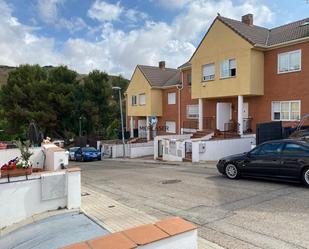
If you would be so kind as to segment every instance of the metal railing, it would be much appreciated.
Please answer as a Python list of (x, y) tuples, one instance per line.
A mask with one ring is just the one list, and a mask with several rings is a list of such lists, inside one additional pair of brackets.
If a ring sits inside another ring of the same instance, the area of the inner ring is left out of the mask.
[[(203, 120), (203, 129), (215, 129), (216, 127), (215, 121), (215, 117), (204, 117)], [(199, 120), (197, 119), (193, 119), (195, 120), (187, 120), (183, 121), (183, 127), (181, 128), (190, 129), (198, 129), (199, 127)]]

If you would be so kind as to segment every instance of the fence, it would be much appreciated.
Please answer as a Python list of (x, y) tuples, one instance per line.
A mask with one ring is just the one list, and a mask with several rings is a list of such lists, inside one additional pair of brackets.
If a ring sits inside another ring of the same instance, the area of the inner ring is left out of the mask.
[[(154, 148), (153, 141), (148, 142), (144, 143), (139, 143), (125, 144), (124, 148), (125, 150), (125, 157), (136, 158), (138, 157), (149, 156), (153, 155), (154, 151)], [(114, 158), (123, 157), (124, 153), (123, 152), (123, 144), (103, 144), (102, 146), (104, 154), (105, 157)]]

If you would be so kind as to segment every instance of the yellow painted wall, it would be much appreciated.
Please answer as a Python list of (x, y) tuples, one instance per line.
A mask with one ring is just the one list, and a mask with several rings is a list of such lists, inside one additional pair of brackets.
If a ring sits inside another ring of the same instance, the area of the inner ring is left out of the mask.
[[(191, 60), (192, 68), (192, 98), (210, 98), (243, 95), (263, 95), (263, 79), (260, 75), (257, 79), (253, 79), (252, 67), (257, 65), (260, 67), (263, 62), (263, 57), (260, 56), (259, 52), (252, 49), (253, 47), (250, 43), (243, 39), (219, 20), (216, 20), (198, 49)], [(220, 65), (222, 61), (228, 59), (236, 59), (237, 69), (236, 77), (220, 79)], [(215, 80), (202, 83), (202, 66), (210, 63), (215, 63)]]
[[(127, 116), (162, 116), (162, 93), (160, 89), (152, 89), (149, 83), (139, 68), (137, 67), (133, 75), (127, 90), (126, 93), (127, 93), (128, 109)], [(139, 105), (139, 94), (146, 94), (146, 105)], [(132, 106), (132, 98), (133, 94), (137, 96), (137, 105)]]

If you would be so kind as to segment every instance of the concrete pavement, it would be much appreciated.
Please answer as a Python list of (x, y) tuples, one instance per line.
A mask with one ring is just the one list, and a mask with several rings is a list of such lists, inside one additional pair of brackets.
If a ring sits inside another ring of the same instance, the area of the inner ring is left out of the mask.
[(157, 219), (161, 219), (170, 216), (180, 216), (199, 225), (199, 233), (201, 237), (227, 248), (309, 248), (309, 230), (307, 224), (309, 216), (309, 191), (301, 185), (249, 179), (243, 179), (232, 181), (225, 178), (218, 174), (213, 164), (205, 165), (201, 164), (197, 165), (187, 164), (175, 165), (125, 160), (105, 160), (101, 162), (79, 163), (82, 169), (82, 186), (115, 200), (121, 204), (139, 211)]

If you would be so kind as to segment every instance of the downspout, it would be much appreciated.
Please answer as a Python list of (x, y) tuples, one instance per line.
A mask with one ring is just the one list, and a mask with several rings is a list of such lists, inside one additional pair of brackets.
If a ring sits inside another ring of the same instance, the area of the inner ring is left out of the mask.
[(179, 136), (181, 133), (181, 90), (183, 90), (183, 82), (184, 76), (183, 78), (183, 73), (181, 70), (181, 85), (177, 85), (176, 87), (178, 90), (178, 127), (179, 127), (178, 132)]

